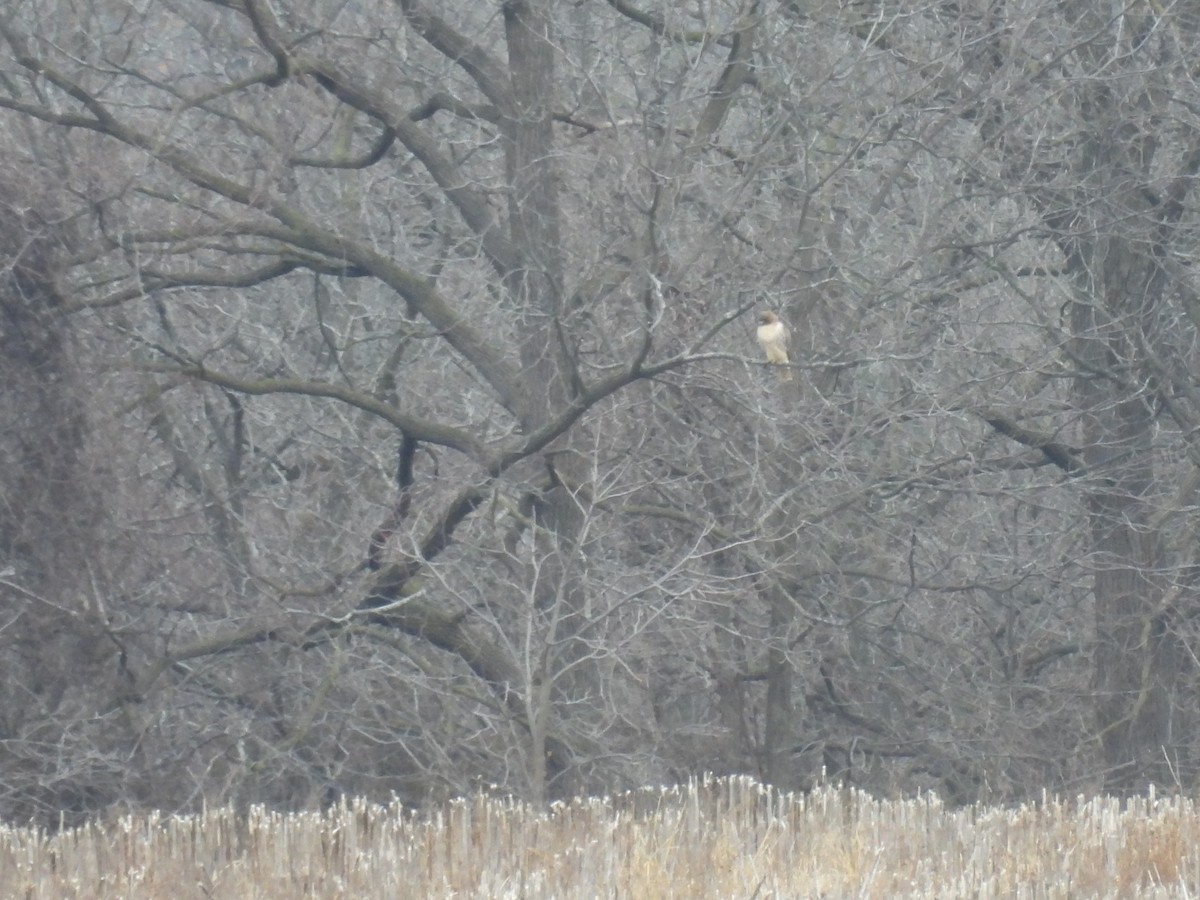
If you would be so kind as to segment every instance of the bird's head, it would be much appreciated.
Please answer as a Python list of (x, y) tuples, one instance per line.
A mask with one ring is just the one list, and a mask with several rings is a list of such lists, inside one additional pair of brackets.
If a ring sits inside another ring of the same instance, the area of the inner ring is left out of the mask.
[(763, 324), (772, 324), (779, 321), (778, 316), (773, 311), (765, 311), (759, 314), (759, 322)]

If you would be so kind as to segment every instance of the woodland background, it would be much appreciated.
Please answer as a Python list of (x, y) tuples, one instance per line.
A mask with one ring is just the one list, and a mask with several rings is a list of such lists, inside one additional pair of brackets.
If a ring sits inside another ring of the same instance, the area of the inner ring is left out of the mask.
[[(0, 816), (40, 822), (150, 806), (181, 812), (212, 804), (306, 807), (350, 794), (420, 803), (492, 786), (530, 801), (682, 780), (694, 772), (748, 773), (787, 790), (830, 779), (889, 795), (931, 788), (951, 803), (1012, 800), (1041, 793), (1193, 788), (1197, 782), (1200, 424), (1197, 170), (1200, 166), (1200, 6), (1166, 0), (861, 0), (509, 0), (0, 0)], [(794, 380), (780, 382), (753, 343), (754, 314), (770, 307), (793, 328)]]

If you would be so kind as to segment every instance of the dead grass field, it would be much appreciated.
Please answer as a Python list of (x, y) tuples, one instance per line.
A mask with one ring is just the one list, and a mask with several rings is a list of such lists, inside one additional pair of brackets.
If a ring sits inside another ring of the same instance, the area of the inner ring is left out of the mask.
[(134, 816), (55, 833), (15, 826), (0, 831), (0, 898), (125, 898), (136, 900), (348, 898), (684, 898), (967, 898), (1200, 897), (1200, 812), (1190, 798), (1049, 800), (1021, 807), (948, 810), (934, 798), (884, 802), (856, 792), (827, 788), (804, 795), (784, 795), (738, 777), (608, 798), (582, 799), (539, 812), (503, 799), (481, 797), (454, 802), (431, 814), (353, 801), (323, 813), (277, 814), (257, 808), (242, 816), (225, 809), (190, 817)]

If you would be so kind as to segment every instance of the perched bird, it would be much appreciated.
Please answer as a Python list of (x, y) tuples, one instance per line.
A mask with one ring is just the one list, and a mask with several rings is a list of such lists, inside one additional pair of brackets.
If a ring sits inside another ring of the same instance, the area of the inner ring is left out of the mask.
[[(785, 367), (790, 363), (788, 352), (790, 334), (786, 326), (774, 311), (763, 311), (759, 317), (759, 325), (757, 329), (757, 338), (765, 353), (768, 362)], [(790, 369), (782, 368), (778, 370), (779, 381), (790, 381), (792, 377)]]

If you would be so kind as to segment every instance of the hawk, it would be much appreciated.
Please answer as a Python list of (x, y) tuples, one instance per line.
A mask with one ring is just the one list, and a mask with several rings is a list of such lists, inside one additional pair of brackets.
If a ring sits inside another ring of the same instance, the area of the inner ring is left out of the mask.
[[(774, 311), (765, 311), (759, 315), (759, 325), (757, 329), (757, 338), (765, 353), (768, 362), (776, 365), (787, 366), (790, 362), (788, 352), (790, 334), (786, 326)], [(778, 371), (779, 381), (790, 381), (792, 376), (790, 369), (782, 368)]]

